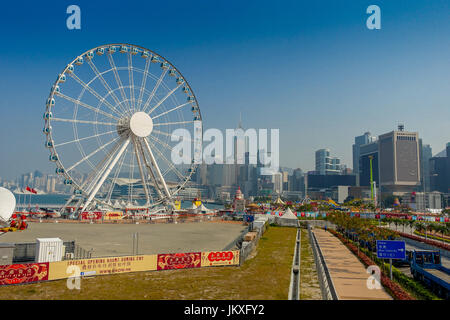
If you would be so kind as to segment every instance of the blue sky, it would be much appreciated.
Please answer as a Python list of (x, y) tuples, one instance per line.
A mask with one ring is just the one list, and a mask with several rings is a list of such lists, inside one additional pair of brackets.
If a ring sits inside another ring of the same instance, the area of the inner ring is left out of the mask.
[[(197, 96), (206, 128), (236, 128), (241, 111), (245, 128), (280, 128), (280, 165), (309, 170), (314, 169), (314, 151), (321, 148), (330, 148), (332, 154), (351, 167), (351, 147), (354, 137), (368, 131), (376, 135), (391, 131), (402, 121), (408, 130), (417, 131), (424, 142), (431, 144), (434, 154), (442, 150), (450, 139), (450, 2), (437, 0), (419, 1), (194, 1), (39, 1), (2, 3), (0, 14), (0, 60), (1, 156), (0, 177), (13, 178), (18, 174), (36, 169), (46, 172), (53, 172), (44, 143), (42, 116), (49, 90), (57, 75), (69, 61), (86, 50), (101, 44), (123, 42), (137, 44), (160, 53), (175, 65), (186, 77)], [(81, 30), (67, 30), (66, 25), (66, 7), (76, 3), (81, 9)], [(366, 7), (376, 3), (381, 9), (381, 30), (367, 30), (366, 25)]]

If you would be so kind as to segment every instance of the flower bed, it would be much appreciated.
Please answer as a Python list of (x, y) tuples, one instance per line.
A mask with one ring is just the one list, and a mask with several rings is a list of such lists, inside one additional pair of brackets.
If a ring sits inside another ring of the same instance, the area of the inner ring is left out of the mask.
[(450, 251), (450, 245), (442, 243), (437, 241), (426, 239), (423, 238), (418, 236), (412, 235), (405, 233), (401, 232), (397, 232), (400, 236), (411, 239), (417, 241), (425, 243), (436, 247), (441, 248), (445, 250)]
[[(392, 295), (395, 299), (400, 300), (414, 300), (414, 298), (409, 295), (406, 291), (388, 277), (387, 277), (383, 271), (381, 271), (381, 283)], [(329, 229), (330, 232), (341, 240), (363, 263), (367, 267), (371, 265), (378, 265), (374, 261), (356, 247), (340, 234), (331, 229)]]

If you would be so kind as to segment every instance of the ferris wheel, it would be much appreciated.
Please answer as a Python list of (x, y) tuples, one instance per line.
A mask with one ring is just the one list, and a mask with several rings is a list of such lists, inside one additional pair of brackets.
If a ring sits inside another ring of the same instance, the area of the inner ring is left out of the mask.
[[(201, 136), (202, 118), (196, 97), (187, 81), (177, 68), (159, 54), (139, 46), (127, 44), (107, 44), (88, 50), (71, 61), (58, 76), (52, 87), (46, 104), (44, 132), (46, 138), (45, 145), (50, 151), (49, 160), (56, 164), (56, 174), (63, 176), (64, 184), (70, 186), (73, 193), (65, 206), (75, 202), (82, 211), (100, 207), (114, 208), (137, 207), (158, 207), (173, 208), (173, 198), (188, 182), (195, 170), (194, 154), (199, 151), (197, 144), (183, 136), (174, 136), (174, 129), (188, 130), (190, 137), (194, 137), (194, 131)], [(190, 156), (192, 160), (177, 165), (170, 159), (175, 145), (185, 138), (195, 151), (182, 157)]]

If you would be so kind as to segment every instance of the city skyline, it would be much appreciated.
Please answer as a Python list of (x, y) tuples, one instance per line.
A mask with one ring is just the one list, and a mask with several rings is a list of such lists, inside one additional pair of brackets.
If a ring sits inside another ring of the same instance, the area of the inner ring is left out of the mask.
[[(122, 41), (143, 45), (160, 53), (183, 70), (199, 100), (206, 128), (235, 128), (241, 113), (244, 128), (280, 128), (280, 166), (314, 170), (314, 152), (326, 147), (348, 167), (352, 167), (352, 145), (355, 137), (369, 131), (376, 136), (396, 129), (398, 122), (404, 123), (407, 131), (418, 132), (423, 143), (431, 146), (434, 155), (443, 150), (448, 141), (450, 122), (450, 93), (447, 87), (450, 70), (448, 33), (450, 24), (447, 14), (450, 5), (443, 1), (435, 1), (435, 6), (426, 6), (426, 1), (378, 2), (382, 12), (382, 30), (368, 30), (365, 25), (367, 1), (357, 1), (341, 5), (333, 1), (321, 1), (321, 5), (287, 0), (283, 6), (273, 7), (269, 1), (241, 5), (237, 2), (219, 4), (202, 1), (187, 6), (183, 1), (155, 6), (133, 2), (127, 4), (111, 2), (108, 12), (100, 4), (79, 1), (82, 14), (82, 30), (70, 31), (65, 26), (67, 4), (54, 4), (48, 10), (38, 4), (28, 4), (25, 11), (15, 3), (8, 3), (0, 15), (3, 26), (0, 30), (4, 47), (0, 54), (0, 66), (5, 76), (0, 79), (0, 106), (3, 112), (1, 149), (6, 151), (2, 156), (1, 177), (11, 179), (27, 171), (53, 172), (44, 143), (42, 116), (50, 87), (58, 73), (74, 57), (89, 48), (105, 43)], [(178, 19), (184, 22), (181, 30), (174, 21)], [(43, 39), (38, 35), (43, 33), (54, 35)], [(105, 26), (106, 21), (122, 21)], [(9, 12), (20, 12), (20, 17)]]

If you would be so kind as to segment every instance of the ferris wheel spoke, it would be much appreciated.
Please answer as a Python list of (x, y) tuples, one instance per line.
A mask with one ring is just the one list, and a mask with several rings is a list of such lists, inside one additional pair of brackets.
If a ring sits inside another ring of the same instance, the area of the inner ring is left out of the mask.
[(107, 101), (105, 97), (100, 96), (100, 94), (99, 94), (87, 84), (83, 81), (73, 72), (68, 75), (78, 82), (81, 86), (87, 90), (93, 95), (101, 102), (99, 103), (104, 103), (110, 110), (115, 112), (118, 116), (119, 116), (123, 115), (111, 104)]
[(149, 137), (156, 142), (157, 142), (161, 145), (167, 149), (171, 151), (173, 150), (173, 147), (172, 147), (166, 143), (157, 138), (152, 135), (149, 136)]
[(54, 118), (52, 116), (51, 121), (54, 121), (68, 122), (75, 123), (81, 123), (88, 124), (103, 125), (116, 126), (117, 124), (118, 123), (113, 123), (94, 121), (86, 120), (72, 119)]
[(140, 90), (137, 107), (135, 108), (138, 110), (140, 110), (141, 105), (144, 92), (144, 89), (146, 85), (147, 77), (150, 64), (151, 64), (150, 59), (151, 58), (147, 58), (146, 61), (141, 83)]
[(129, 139), (128, 137), (122, 145), (119, 151), (115, 156), (111, 163), (108, 166), (108, 167), (100, 179), (91, 192), (82, 210), (83, 211), (88, 207), (102, 185), (108, 176), (127, 147), (130, 141), (130, 137)]
[(73, 143), (85, 140), (102, 136), (107, 134), (111, 134), (118, 131), (115, 130), (113, 130), (99, 134), (94, 135), (86, 137), (80, 138), (73, 140), (57, 144), (54, 145), (55, 148), (58, 147), (72, 143)]
[(69, 96), (65, 95), (61, 93), (55, 92), (55, 95), (60, 97), (64, 99), (74, 103), (83, 107), (91, 110), (95, 112), (116, 120), (119, 120), (119, 118), (103, 111), (99, 109), (89, 105), (79, 100), (73, 98)]
[(145, 112), (153, 98), (163, 79), (166, 74), (168, 69), (163, 69), (165, 70), (161, 73), (160, 77), (157, 82), (155, 86), (152, 90), (152, 91), (143, 107), (143, 108), (141, 111)]
[(92, 180), (91, 180), (86, 188), (86, 193), (90, 193), (94, 187), (96, 183), (100, 178), (105, 171), (108, 166), (111, 162), (113, 158), (113, 156), (118, 150), (120, 146), (120, 143), (117, 143), (105, 156), (99, 164), (94, 170), (94, 174)]
[(133, 69), (132, 62), (132, 55), (130, 51), (128, 54), (128, 69), (130, 85), (130, 93), (131, 105), (134, 112), (135, 110), (135, 106), (134, 87)]
[(143, 140), (148, 152), (152, 164), (155, 169), (157, 176), (163, 187), (163, 189), (166, 195), (168, 200), (170, 200), (171, 196), (167, 185), (162, 175), (158, 165), (155, 159), (152, 151), (149, 144), (149, 142), (144, 136)]
[[(189, 102), (179, 105), (178, 106), (164, 112), (157, 115), (151, 118), (153, 119), (153, 120), (158, 118), (164, 115), (174, 111), (183, 107), (187, 105), (191, 104), (191, 102)], [(149, 113), (151, 113), (150, 111)]]
[(155, 126), (172, 125), (185, 124), (190, 123), (194, 123), (194, 121), (192, 120), (190, 121), (184, 121), (172, 122), (158, 123), (154, 123), (153, 125), (155, 128)]
[(128, 100), (124, 90), (124, 87), (121, 80), (116, 66), (114, 60), (112, 56), (112, 54), (108, 54), (107, 56), (113, 71), (114, 77), (118, 86), (123, 100), (127, 106), (128, 108), (128, 112), (132, 111), (131, 110), (131, 108), (128, 102)]
[(152, 129), (152, 133), (156, 133), (156, 134), (165, 136), (169, 137), (173, 138), (172, 137), (180, 139), (184, 139), (182, 140), (189, 142), (195, 142), (192, 139), (188, 138), (187, 138), (183, 136), (176, 135), (154, 129), (153, 131)]
[[(172, 162), (170, 162), (158, 148), (153, 143), (149, 142), (151, 145), (155, 150), (159, 156), (168, 166), (169, 167), (171, 167), (175, 174), (182, 180), (184, 180), (184, 175), (174, 166)], [(147, 139), (144, 141), (148, 141)]]
[(109, 145), (118, 140), (119, 140), (119, 137), (118, 137), (114, 139), (100, 147), (95, 150), (88, 155), (84, 157), (66, 170), (68, 172), (75, 168), (76, 167), (83, 162), (87, 160), (98, 152), (102, 150)]
[(166, 95), (163, 99), (159, 100), (157, 104), (147, 113), (150, 114), (157, 108), (169, 97), (182, 85), (180, 84), (166, 94)]
[[(121, 104), (114, 92), (106, 81), (101, 73), (100, 73), (95, 65), (92, 60), (88, 60), (88, 63), (89, 65), (96, 75), (100, 80), (105, 88), (108, 92), (109, 95), (113, 98), (119, 108), (121, 105)], [(122, 108), (121, 109), (124, 114), (127, 112)]]

